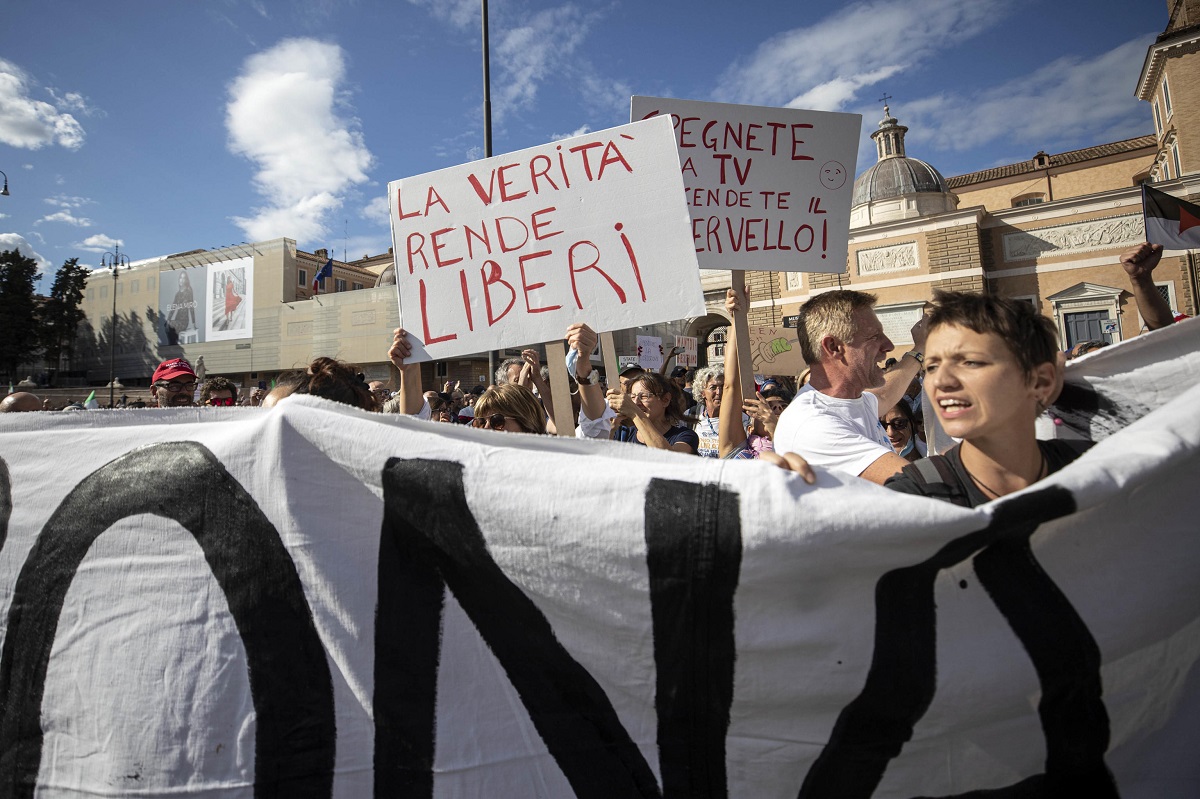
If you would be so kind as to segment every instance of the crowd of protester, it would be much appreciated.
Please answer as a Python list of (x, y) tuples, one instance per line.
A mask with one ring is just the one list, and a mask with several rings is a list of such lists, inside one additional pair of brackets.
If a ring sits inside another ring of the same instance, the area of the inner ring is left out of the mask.
[[(592, 366), (598, 334), (580, 322), (566, 329), (568, 383), (575, 437), (609, 440), (707, 458), (762, 459), (814, 481), (813, 466), (834, 469), (901, 491), (972, 507), (1024, 488), (1078, 458), (1091, 443), (1037, 440), (1034, 425), (1061, 391), (1063, 362), (1103, 346), (1103, 342), (1081, 342), (1065, 353), (1059, 350), (1054, 325), (1027, 302), (977, 294), (938, 291), (911, 332), (912, 348), (898, 357), (888, 357), (894, 348), (874, 311), (875, 296), (852, 290), (836, 290), (815, 295), (799, 309), (798, 338), (807, 369), (800, 376), (755, 376), (753, 396), (744, 395), (737, 352), (749, 346), (730, 325), (723, 365), (669, 369), (680, 350), (671, 349), (656, 372), (628, 364), (609, 382)], [(440, 390), (425, 388), (406, 330), (396, 329), (388, 354), (399, 385), (367, 380), (357, 366), (319, 356), (307, 368), (247, 391), (223, 376), (201, 377), (183, 357), (163, 361), (153, 373), (151, 407), (258, 406), (268, 409), (292, 394), (309, 394), (372, 412), (409, 415), (435, 423), (462, 424), (504, 433), (557, 434), (550, 371), (533, 348), (499, 364), (490, 386), (444, 382)], [(1142, 318), (1150, 330), (1172, 323), (1175, 318), (1160, 293), (1147, 289), (1162, 248), (1144, 244), (1121, 256)], [(48, 410), (48, 403), (29, 392), (12, 392), (0, 402), (0, 413)], [(956, 443), (944, 452), (930, 456), (926, 422), (938, 424)], [(725, 307), (731, 318), (746, 313), (751, 298), (730, 288)], [(84, 404), (71, 402), (63, 410), (85, 410)]]

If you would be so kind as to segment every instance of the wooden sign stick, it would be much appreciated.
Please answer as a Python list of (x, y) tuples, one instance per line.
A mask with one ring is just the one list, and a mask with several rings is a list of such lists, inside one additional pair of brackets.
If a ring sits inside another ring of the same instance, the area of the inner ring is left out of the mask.
[(550, 373), (550, 385), (552, 393), (552, 415), (558, 436), (575, 437), (575, 415), (571, 400), (570, 382), (565, 362), (566, 350), (563, 338), (545, 343), (546, 355)]
[(619, 372), (618, 358), (613, 335), (611, 331), (599, 333), (600, 348), (608, 389), (619, 389), (620, 385), (618, 376)]
[[(752, 399), (756, 398), (754, 379), (754, 371), (748, 323), (748, 306), (746, 312), (734, 315), (733, 323), (738, 345), (737, 350), (740, 383), (743, 399)], [(746, 296), (745, 279), (745, 272), (737, 270), (731, 271), (732, 279), (732, 288), (742, 296)]]

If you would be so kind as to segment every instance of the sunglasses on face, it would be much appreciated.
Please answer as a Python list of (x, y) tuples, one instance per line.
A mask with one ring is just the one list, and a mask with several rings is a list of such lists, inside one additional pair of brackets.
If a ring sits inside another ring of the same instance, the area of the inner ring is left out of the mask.
[(498, 430), (504, 430), (506, 425), (506, 420), (513, 417), (508, 417), (502, 414), (495, 413), (485, 417), (476, 417), (472, 422), (472, 426), (483, 429)]
[(902, 431), (908, 429), (909, 423), (907, 419), (901, 418), (900, 418), (889, 421), (881, 421), (881, 426), (886, 430), (890, 428), (898, 431)]
[(235, 403), (233, 397), (228, 397), (224, 398), (210, 398), (207, 403), (212, 406), (233, 406)]
[(160, 382), (155, 385), (173, 394), (179, 393), (183, 391), (194, 392), (196, 384), (193, 380), (192, 382)]

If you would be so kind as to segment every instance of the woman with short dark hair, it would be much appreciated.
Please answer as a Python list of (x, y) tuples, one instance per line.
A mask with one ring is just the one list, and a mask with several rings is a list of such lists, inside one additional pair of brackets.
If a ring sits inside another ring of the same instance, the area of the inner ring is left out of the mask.
[(1036, 440), (1035, 421), (1061, 390), (1062, 380), (1055, 325), (1024, 301), (965, 293), (935, 292), (934, 307), (929, 317), (925, 357), (925, 391), (946, 433), (962, 442), (945, 453), (908, 465), (884, 484), (890, 489), (937, 498), (971, 508), (1025, 488), (1075, 460), (1092, 442)]

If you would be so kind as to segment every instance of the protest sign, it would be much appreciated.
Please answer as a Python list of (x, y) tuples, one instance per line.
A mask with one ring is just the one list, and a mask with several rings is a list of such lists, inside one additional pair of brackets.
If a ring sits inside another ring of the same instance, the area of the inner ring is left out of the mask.
[(861, 115), (727, 104), (641, 96), (632, 97), (631, 120), (670, 115), (691, 218), (694, 244), (700, 268), (769, 271), (842, 272), (846, 271), (850, 210), (861, 124)]
[(749, 326), (750, 351), (754, 372), (767, 375), (799, 375), (806, 367), (801, 352), (796, 329), (767, 326)]
[(676, 364), (682, 366), (689, 368), (696, 367), (698, 363), (697, 357), (698, 349), (698, 338), (690, 336), (681, 336), (677, 335), (675, 338), (675, 346), (683, 350), (677, 355)]
[(247, 408), (0, 414), (0, 795), (11, 796), (327, 797), (357, 799), (374, 796), (879, 798), (926, 796), (1187, 796), (1200, 781), (1194, 742), (1200, 734), (1200, 549), (1193, 509), (1200, 468), (1200, 352), (1194, 320), (1123, 343), (1068, 365), (1060, 412), (1066, 426), (1099, 442), (1078, 461), (1025, 490), (973, 510), (890, 491), (850, 476), (820, 469), (815, 487), (765, 463), (701, 459), (613, 442), (582, 442), (434, 424), (293, 395), (273, 410)]
[(628, 328), (703, 313), (703, 301), (669, 120), (650, 120), (553, 143), (390, 183), (389, 196), (401, 321), (413, 337), (413, 362), (559, 339), (570, 324), (582, 320), (598, 331)]
[(664, 356), (661, 337), (638, 335), (636, 339), (638, 363), (642, 368), (648, 371), (657, 371), (662, 364)]

